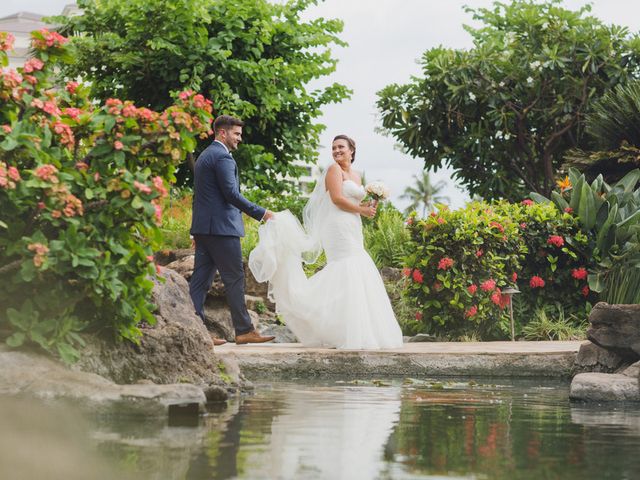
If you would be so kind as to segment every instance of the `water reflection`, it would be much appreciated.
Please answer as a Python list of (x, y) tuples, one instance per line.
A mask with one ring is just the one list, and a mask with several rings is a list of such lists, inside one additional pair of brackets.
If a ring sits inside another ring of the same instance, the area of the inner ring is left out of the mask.
[(414, 380), (410, 382), (339, 383), (335, 381), (257, 384), (256, 393), (199, 419), (198, 425), (169, 424), (166, 419), (151, 419), (88, 417), (80, 423), (71, 409), (39, 404), (0, 400), (0, 478), (58, 478), (66, 480), (81, 478), (191, 479), (398, 479), (417, 478), (532, 479), (640, 479), (640, 405), (572, 405), (568, 399), (568, 383), (500, 380), (503, 384)]

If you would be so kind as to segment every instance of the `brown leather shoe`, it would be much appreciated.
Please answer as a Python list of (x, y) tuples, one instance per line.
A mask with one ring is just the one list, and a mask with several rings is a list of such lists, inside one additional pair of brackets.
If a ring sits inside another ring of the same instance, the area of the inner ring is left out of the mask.
[(215, 337), (212, 337), (213, 342), (214, 346), (219, 346), (223, 345), (227, 343), (227, 341), (223, 339)]
[(262, 336), (255, 330), (253, 330), (245, 334), (237, 335), (235, 338), (235, 342), (237, 345), (251, 343), (262, 343), (271, 341), (275, 339), (275, 336)]

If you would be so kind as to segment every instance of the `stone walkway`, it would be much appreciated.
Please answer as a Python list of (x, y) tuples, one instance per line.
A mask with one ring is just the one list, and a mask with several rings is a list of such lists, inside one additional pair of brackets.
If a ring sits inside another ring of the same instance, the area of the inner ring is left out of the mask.
[(314, 348), (306, 348), (299, 344), (280, 344), (236, 345), (231, 343), (215, 348), (216, 356), (235, 360), (248, 378), (281, 377), (347, 376), (464, 376), (569, 377), (578, 351), (582, 341), (543, 341), (539, 342), (441, 342), (405, 343), (401, 349), (385, 350), (345, 350)]

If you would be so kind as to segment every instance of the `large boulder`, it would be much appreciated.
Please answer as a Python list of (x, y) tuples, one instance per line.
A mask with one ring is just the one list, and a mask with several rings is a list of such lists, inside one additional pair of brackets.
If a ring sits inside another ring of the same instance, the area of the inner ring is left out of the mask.
[(594, 343), (604, 348), (615, 352), (630, 363), (640, 360), (640, 305), (610, 305), (601, 301), (592, 310), (589, 317), (590, 326), (587, 332), (587, 338)]
[(628, 366), (630, 364), (625, 359), (614, 351), (606, 349), (588, 341), (581, 345), (576, 358), (575, 365), (575, 372), (578, 373), (588, 372), (613, 373), (620, 369)]
[(194, 313), (186, 281), (179, 273), (167, 268), (162, 268), (163, 281), (156, 281), (153, 291), (152, 302), (157, 305), (156, 325), (142, 327), (142, 335), (138, 345), (128, 342), (114, 342), (102, 339), (89, 338), (81, 359), (76, 368), (81, 370), (96, 373), (120, 384), (148, 381), (159, 384), (178, 383), (192, 383), (198, 385), (217, 385), (233, 390), (242, 385), (242, 378), (237, 374), (234, 379), (229, 377), (228, 371), (239, 371), (232, 365), (227, 365), (215, 357), (211, 335), (198, 316)]
[(195, 413), (203, 410), (206, 399), (203, 389), (192, 384), (172, 384), (164, 385), (150, 384), (120, 385), (96, 374), (71, 370), (61, 363), (37, 353), (24, 351), (14, 351), (0, 345), (0, 395), (27, 397), (48, 400), (63, 400), (70, 401), (92, 412), (114, 414), (157, 415), (170, 415), (173, 409), (181, 409), (188, 408)]
[(640, 386), (639, 382), (640, 370), (640, 362), (637, 362), (618, 374), (596, 373), (582, 373), (575, 376), (572, 381), (570, 389), (570, 398), (573, 400), (579, 400), (592, 402), (611, 401), (635, 401), (640, 402)]

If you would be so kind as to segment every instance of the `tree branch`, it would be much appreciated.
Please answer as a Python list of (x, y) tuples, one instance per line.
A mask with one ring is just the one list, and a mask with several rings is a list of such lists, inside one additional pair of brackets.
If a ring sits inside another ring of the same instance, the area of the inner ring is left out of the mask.
[(21, 259), (17, 259), (12, 262), (1, 267), (0, 268), (0, 275), (2, 275), (10, 272), (19, 268), (22, 262), (22, 260)]

